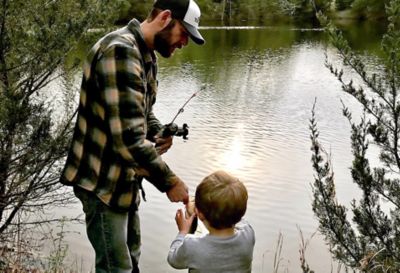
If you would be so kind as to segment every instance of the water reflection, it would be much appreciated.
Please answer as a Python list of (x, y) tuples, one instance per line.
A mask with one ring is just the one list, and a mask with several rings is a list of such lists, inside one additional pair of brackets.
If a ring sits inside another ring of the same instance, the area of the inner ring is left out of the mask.
[[(351, 160), (348, 125), (341, 115), (340, 98), (354, 107), (354, 102), (340, 91), (340, 85), (324, 66), (325, 43), (320, 40), (321, 33), (306, 34), (282, 29), (258, 29), (240, 30), (210, 30), (205, 33), (209, 42), (204, 50), (209, 56), (200, 56), (200, 49), (192, 47), (189, 53), (179, 52), (174, 60), (161, 60), (160, 92), (156, 111), (161, 118), (178, 108), (182, 101), (199, 87), (202, 82), (209, 82), (209, 87), (190, 104), (177, 122), (188, 122), (191, 127), (190, 138), (186, 144), (176, 139), (174, 148), (165, 158), (170, 164), (187, 182), (192, 192), (202, 177), (217, 169), (227, 169), (244, 181), (249, 190), (250, 197), (247, 218), (255, 225), (257, 240), (254, 262), (254, 272), (269, 272), (272, 267), (274, 247), (279, 231), (284, 234), (284, 257), (292, 262), (289, 266), (291, 272), (300, 272), (298, 265), (298, 225), (308, 237), (316, 230), (317, 225), (311, 210), (310, 186), (312, 175), (310, 161), (308, 121), (314, 97), (318, 97), (318, 109), (322, 109), (320, 126), (323, 140), (335, 152), (334, 164), (339, 184), (338, 189), (346, 202), (351, 199), (355, 189), (350, 183), (350, 174), (348, 170)], [(176, 233), (172, 215), (159, 217), (164, 219), (162, 230), (150, 223), (147, 212), (158, 207), (149, 202), (143, 210), (143, 222), (149, 225), (149, 234), (143, 241), (150, 240), (151, 234)], [(313, 241), (314, 250), (310, 249), (310, 262), (316, 270), (323, 271), (331, 260), (321, 239)], [(143, 246), (144, 253), (156, 253), (162, 258), (166, 254), (162, 247)], [(172, 273), (161, 262), (158, 270)], [(158, 209), (169, 212), (164, 200)], [(169, 235), (165, 237), (167, 248)]]
[[(207, 43), (203, 48), (190, 45), (187, 49), (177, 52), (173, 59), (160, 59), (159, 91), (155, 112), (162, 122), (169, 123), (183, 103), (206, 82), (206, 87), (188, 105), (175, 122), (179, 124), (188, 123), (190, 127), (189, 141), (175, 138), (173, 149), (163, 157), (175, 172), (187, 183), (192, 194), (202, 178), (216, 169), (224, 169), (239, 177), (247, 186), (250, 198), (246, 217), (254, 226), (256, 233), (256, 244), (254, 256), (253, 272), (271, 272), (275, 247), (279, 232), (284, 234), (283, 257), (290, 272), (301, 272), (298, 262), (299, 225), (306, 238), (316, 231), (317, 223), (311, 209), (311, 193), (310, 184), (313, 180), (308, 124), (312, 103), (318, 98), (317, 111), (321, 140), (333, 153), (333, 161), (338, 187), (339, 200), (347, 205), (356, 193), (356, 188), (351, 183), (349, 168), (351, 161), (349, 125), (342, 116), (340, 99), (357, 112), (359, 108), (354, 100), (340, 91), (339, 83), (324, 66), (326, 45), (323, 34), (319, 31), (302, 31), (280, 27), (276, 28), (234, 29), (203, 29)], [(143, 272), (176, 272), (166, 263), (166, 255), (171, 241), (177, 232), (174, 220), (175, 210), (181, 205), (171, 204), (149, 184), (145, 184), (149, 202), (142, 202), (141, 210), (143, 237), (143, 251), (141, 265)], [(318, 235), (312, 242), (307, 256), (310, 264), (318, 272), (325, 272), (331, 261), (324, 243)], [(87, 258), (92, 257), (92, 252), (88, 244), (80, 249)], [(338, 62), (337, 56), (328, 49), (332, 62)], [(371, 53), (365, 55), (372, 64), (377, 64)], [(379, 43), (375, 40), (369, 43), (375, 49)]]

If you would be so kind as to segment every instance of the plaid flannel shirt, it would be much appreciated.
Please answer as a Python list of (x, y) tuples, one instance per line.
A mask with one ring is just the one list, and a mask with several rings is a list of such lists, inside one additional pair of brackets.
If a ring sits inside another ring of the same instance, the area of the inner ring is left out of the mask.
[(156, 133), (161, 129), (161, 125), (152, 112), (152, 107), (156, 99), (157, 85), (157, 65), (155, 53), (147, 48), (138, 21), (134, 19), (125, 27), (108, 34), (98, 41), (91, 49), (83, 66), (83, 75), (77, 119), (71, 146), (61, 178), (61, 182), (66, 185), (79, 186), (94, 193), (105, 203), (113, 207), (122, 208), (129, 208), (137, 197), (138, 185), (141, 180), (139, 176), (145, 178), (157, 187), (160, 191), (165, 192), (171, 187), (174, 174), (158, 154), (151, 141)]

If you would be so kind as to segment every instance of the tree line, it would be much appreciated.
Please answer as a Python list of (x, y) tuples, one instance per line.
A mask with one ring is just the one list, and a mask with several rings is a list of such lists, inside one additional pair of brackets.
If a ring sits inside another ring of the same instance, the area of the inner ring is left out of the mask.
[[(347, 16), (358, 20), (371, 19), (379, 19), (386, 18), (385, 5), (389, 4), (389, 0), (272, 0), (268, 1), (262, 0), (249, 0), (245, 1), (235, 0), (199, 0), (197, 1), (202, 11), (202, 24), (208, 25), (218, 22), (225, 24), (244, 24), (257, 25), (269, 23), (277, 20), (286, 21), (292, 21), (315, 19), (315, 11), (321, 11), (329, 14), (332, 16), (343, 11), (348, 11)], [(139, 0), (126, 1), (119, 20), (121, 22), (126, 21), (134, 17), (143, 20), (150, 10), (153, 3), (152, 0), (141, 1)]]

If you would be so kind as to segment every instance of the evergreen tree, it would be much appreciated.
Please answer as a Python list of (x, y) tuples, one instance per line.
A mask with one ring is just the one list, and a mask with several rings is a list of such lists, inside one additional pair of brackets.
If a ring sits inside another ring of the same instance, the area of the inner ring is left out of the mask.
[[(13, 240), (13, 235), (34, 225), (55, 220), (46, 218), (44, 211), (50, 206), (63, 206), (69, 202), (70, 195), (64, 193), (58, 180), (63, 158), (66, 154), (71, 131), (71, 123), (73, 119), (73, 109), (76, 105), (71, 99), (74, 95), (68, 92), (78, 91), (70, 74), (77, 62), (66, 62), (68, 56), (91, 28), (107, 27), (115, 20), (113, 14), (118, 14), (117, 10), (122, 1), (82, 0), (29, 0), (2, 0), (0, 4), (0, 247)], [(52, 100), (57, 100), (56, 107), (50, 107)], [(54, 86), (56, 81), (58, 86)]]
[[(343, 113), (351, 125), (351, 142), (354, 159), (351, 169), (352, 178), (362, 192), (361, 200), (353, 200), (349, 208), (343, 205), (337, 202), (333, 172), (329, 156), (318, 141), (318, 132), (314, 110), (310, 125), (313, 155), (312, 161), (315, 172), (315, 179), (313, 185), (313, 210), (319, 221), (319, 228), (329, 246), (334, 258), (353, 269), (358, 269), (364, 272), (400, 272), (400, 153), (399, 149), (400, 129), (400, 99), (399, 95), (400, 79), (400, 0), (391, 0), (386, 10), (389, 22), (387, 32), (382, 39), (382, 49), (385, 57), (381, 60), (384, 68), (383, 74), (367, 73), (366, 67), (358, 56), (353, 52), (340, 32), (329, 22), (321, 16), (321, 20), (326, 26), (332, 42), (337, 49), (345, 65), (353, 69), (365, 83), (365, 87), (355, 87), (353, 81), (345, 82), (342, 70), (337, 70), (332, 64), (326, 64), (342, 84), (343, 90), (355, 98), (363, 107), (364, 113), (360, 121), (354, 121), (350, 111), (347, 107), (343, 106)], [(372, 167), (366, 153), (371, 144), (380, 148), (380, 166)], [(347, 214), (350, 208), (353, 216), (350, 220)]]

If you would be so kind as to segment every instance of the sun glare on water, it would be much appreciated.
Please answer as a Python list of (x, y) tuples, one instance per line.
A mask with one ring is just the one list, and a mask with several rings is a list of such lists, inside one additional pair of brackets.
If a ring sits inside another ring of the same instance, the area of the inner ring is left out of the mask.
[(231, 148), (229, 149), (228, 149), (222, 154), (220, 163), (223, 169), (229, 171), (235, 171), (243, 166), (246, 162), (245, 158), (242, 153), (243, 151), (243, 138), (242, 140), (241, 136), (238, 136), (233, 139), (233, 141), (227, 146)]

